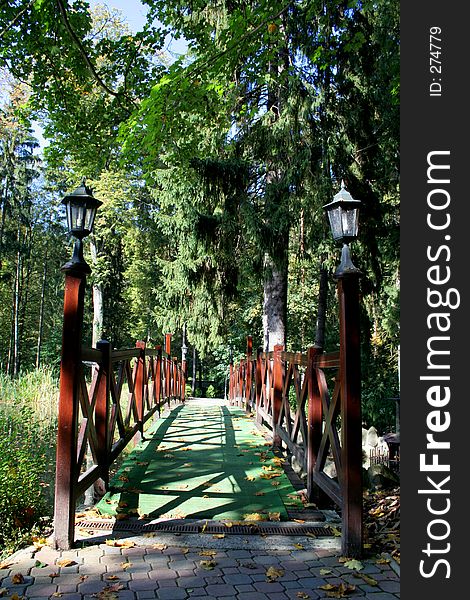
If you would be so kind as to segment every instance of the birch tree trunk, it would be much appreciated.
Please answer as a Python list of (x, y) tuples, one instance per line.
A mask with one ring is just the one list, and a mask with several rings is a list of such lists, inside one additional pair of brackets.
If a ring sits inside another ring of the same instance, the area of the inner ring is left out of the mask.
[(43, 337), (44, 319), (45, 297), (46, 288), (47, 280), (47, 265), (48, 259), (47, 248), (44, 259), (43, 275), (42, 279), (41, 294), (39, 315), (38, 336), (37, 344), (36, 363), (37, 370), (40, 366), (42, 341)]

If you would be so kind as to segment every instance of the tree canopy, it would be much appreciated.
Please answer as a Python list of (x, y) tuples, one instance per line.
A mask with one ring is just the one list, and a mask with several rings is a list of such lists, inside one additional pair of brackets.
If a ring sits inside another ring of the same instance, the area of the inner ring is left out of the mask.
[[(3, 71), (23, 90), (21, 97), (2, 96), (2, 124), (18, 118), (16, 143), (11, 142), (12, 125), (1, 125), (2, 236), (0, 240), (2, 267), (10, 274), (1, 281), (4, 297), (15, 296), (21, 276), (31, 290), (16, 318), (2, 311), (5, 335), (1, 341), (3, 361), (9, 363), (16, 343), (27, 347), (26, 329), (39, 337), (41, 305), (49, 315), (58, 310), (58, 301), (49, 306), (40, 291), (60, 281), (31, 258), (36, 250), (27, 223), (43, 229), (54, 241), (45, 254), (58, 260), (67, 254), (65, 238), (55, 210), (60, 195), (86, 176), (103, 204), (93, 240), (93, 283), (103, 296), (101, 331), (119, 345), (131, 343), (136, 336), (158, 341), (164, 331), (174, 331), (177, 344), (185, 324), (189, 343), (214, 364), (227, 362), (230, 347), (243, 353), (245, 336), (251, 332), (266, 349), (284, 341), (291, 350), (304, 350), (315, 341), (321, 272), (331, 272), (339, 259), (322, 208), (339, 189), (342, 179), (351, 194), (362, 201), (360, 236), (352, 251), (363, 273), (362, 288), (363, 345), (366, 388), (375, 372), (385, 372), (383, 389), (365, 396), (372, 414), (378, 395), (395, 396), (397, 381), (399, 265), (399, 3), (395, 0), (214, 1), (144, 0), (149, 15), (144, 30), (132, 34), (118, 11), (79, 0), (11, 0), (0, 5), (0, 58)], [(41, 163), (34, 151), (22, 180), (16, 174), (27, 161), (23, 152), (34, 143), (28, 126), (33, 120), (42, 124), (48, 143)], [(326, 345), (337, 344), (334, 290), (330, 283)], [(185, 39), (188, 51), (176, 57), (164, 51), (167, 34)], [(13, 229), (11, 214), (20, 205), (26, 232)], [(43, 333), (57, 341), (57, 314)], [(32, 366), (34, 353), (17, 351), (16, 356), (24, 356), (24, 366)], [(35, 326), (27, 325), (29, 310), (38, 316)], [(42, 221), (44, 214), (51, 214), (47, 227)], [(34, 167), (39, 177), (25, 173)]]

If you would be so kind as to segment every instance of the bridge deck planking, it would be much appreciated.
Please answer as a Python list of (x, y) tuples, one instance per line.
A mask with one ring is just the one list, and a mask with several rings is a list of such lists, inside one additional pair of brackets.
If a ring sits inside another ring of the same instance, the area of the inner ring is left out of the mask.
[(256, 427), (253, 420), (242, 410), (219, 401), (195, 401), (176, 407), (166, 418), (158, 421), (146, 432), (146, 438), (135, 447), (111, 482), (110, 490), (97, 505), (100, 512), (114, 516), (156, 518), (188, 518), (222, 520), (244, 520), (247, 515), (259, 515), (266, 520), (273, 519), (288, 520), (288, 509), (300, 509), (302, 505), (293, 487), (262, 434)]

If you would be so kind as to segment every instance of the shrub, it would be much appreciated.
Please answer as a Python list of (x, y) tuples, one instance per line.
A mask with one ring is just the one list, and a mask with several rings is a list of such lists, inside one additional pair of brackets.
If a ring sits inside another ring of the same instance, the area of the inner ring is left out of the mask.
[(206, 397), (209, 398), (215, 398), (216, 396), (214, 385), (210, 384), (207, 389), (206, 392)]
[(39, 371), (25, 374), (14, 380), (0, 374), (0, 555), (12, 552), (29, 539), (31, 533), (42, 518), (51, 515), (54, 473), (57, 389), (57, 383), (47, 368)]

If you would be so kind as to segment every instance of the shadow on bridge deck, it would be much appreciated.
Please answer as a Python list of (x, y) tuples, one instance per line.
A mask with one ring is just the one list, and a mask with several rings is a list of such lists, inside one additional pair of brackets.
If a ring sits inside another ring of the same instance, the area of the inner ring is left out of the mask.
[(184, 405), (176, 407), (164, 418), (158, 420), (145, 434), (146, 438), (133, 449), (111, 482), (110, 490), (97, 505), (99, 512), (123, 519), (137, 517), (148, 519), (274, 520), (288, 520), (288, 510), (302, 508), (302, 504), (294, 488), (284, 472), (280, 460), (272, 452), (270, 446), (252, 418), (239, 408), (229, 406), (224, 400), (192, 399)]

